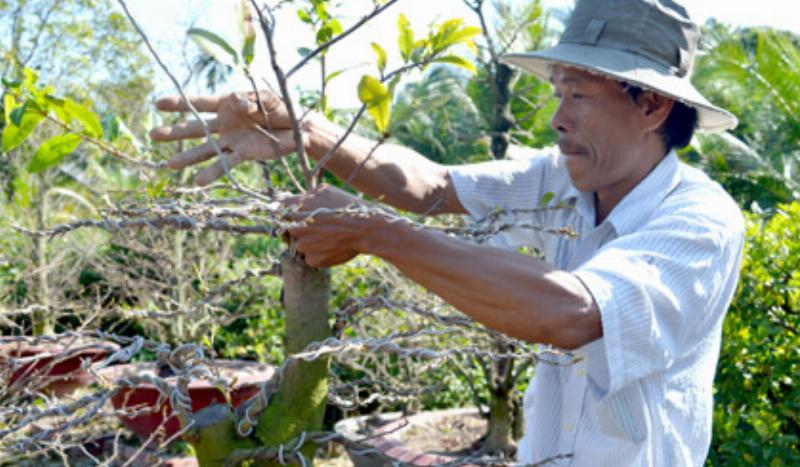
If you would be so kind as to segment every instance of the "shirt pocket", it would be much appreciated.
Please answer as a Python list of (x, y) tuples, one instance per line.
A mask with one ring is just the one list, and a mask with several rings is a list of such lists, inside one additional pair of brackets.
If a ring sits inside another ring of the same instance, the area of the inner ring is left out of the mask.
[(618, 391), (605, 397), (596, 407), (596, 418), (600, 431), (607, 436), (625, 439), (637, 444), (643, 443), (647, 439), (650, 422), (646, 402), (640, 384), (636, 383), (629, 385)]

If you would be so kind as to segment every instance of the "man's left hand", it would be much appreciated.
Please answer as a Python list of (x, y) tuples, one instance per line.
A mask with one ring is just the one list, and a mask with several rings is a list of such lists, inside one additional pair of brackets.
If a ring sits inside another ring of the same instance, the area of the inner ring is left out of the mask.
[(356, 204), (363, 203), (360, 199), (340, 189), (330, 186), (324, 186), (299, 196), (289, 198), (283, 202), (288, 205), (299, 205), (300, 219), (311, 215), (303, 226), (289, 229), (289, 234), (297, 251), (304, 254), (306, 263), (313, 267), (330, 267), (346, 262), (361, 253), (365, 252), (366, 234), (367, 227), (375, 220), (368, 216), (362, 216), (344, 213), (330, 214), (321, 213), (311, 214), (321, 209), (339, 209)]

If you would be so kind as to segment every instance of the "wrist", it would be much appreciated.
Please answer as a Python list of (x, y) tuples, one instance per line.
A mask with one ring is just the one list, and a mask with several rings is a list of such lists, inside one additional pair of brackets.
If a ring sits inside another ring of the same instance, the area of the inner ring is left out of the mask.
[(396, 217), (392, 218), (383, 214), (375, 214), (365, 218), (358, 236), (359, 240), (357, 246), (360, 253), (367, 254), (380, 257), (385, 259), (386, 253), (396, 249), (401, 239), (405, 234), (404, 229), (408, 227), (408, 222)]
[(303, 134), (304, 147), (307, 153), (315, 160), (319, 160), (338, 139), (338, 127), (330, 122), (321, 114), (312, 111), (302, 120), (300, 129)]

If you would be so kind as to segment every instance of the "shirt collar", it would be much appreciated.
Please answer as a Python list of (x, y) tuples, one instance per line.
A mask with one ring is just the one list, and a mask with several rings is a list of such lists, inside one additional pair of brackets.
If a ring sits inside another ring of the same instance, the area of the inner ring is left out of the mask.
[[(681, 180), (679, 162), (674, 149), (664, 157), (661, 162), (622, 199), (614, 208), (604, 222), (610, 223), (616, 231), (617, 235), (624, 235), (633, 231), (644, 222), (667, 195), (678, 185)], [(571, 185), (569, 196), (577, 198), (575, 210), (593, 226), (595, 218), (595, 199), (594, 192), (581, 192)]]

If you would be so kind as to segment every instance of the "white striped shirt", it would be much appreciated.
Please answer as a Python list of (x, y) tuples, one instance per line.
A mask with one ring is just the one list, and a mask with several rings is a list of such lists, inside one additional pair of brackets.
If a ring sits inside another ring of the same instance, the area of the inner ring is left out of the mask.
[(702, 466), (710, 444), (712, 415), (712, 384), (719, 353), (722, 320), (735, 291), (744, 241), (744, 222), (739, 208), (723, 189), (700, 171), (679, 162), (673, 151), (615, 207), (602, 224), (595, 226), (594, 195), (573, 188), (557, 147), (524, 158), (455, 167), (450, 171), (460, 201), (473, 218), (481, 218), (500, 208), (530, 209), (538, 207), (544, 193), (555, 193), (551, 203), (574, 204), (574, 209), (545, 210), (523, 220), (545, 227), (570, 227), (579, 234), (578, 239), (521, 229), (494, 236), (491, 244), (503, 248), (534, 247), (541, 251), (548, 262), (579, 277), (594, 297), (600, 311), (604, 337), (575, 350), (579, 362), (568, 366), (539, 365), (524, 397), (527, 432), (519, 444), (518, 460), (530, 464), (566, 453), (572, 456), (553, 465), (592, 466)]

